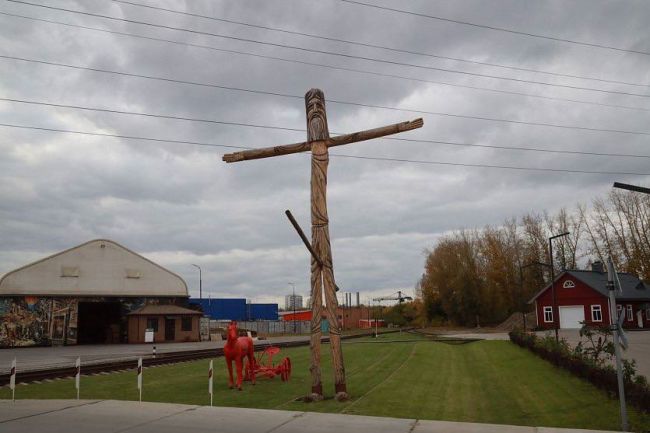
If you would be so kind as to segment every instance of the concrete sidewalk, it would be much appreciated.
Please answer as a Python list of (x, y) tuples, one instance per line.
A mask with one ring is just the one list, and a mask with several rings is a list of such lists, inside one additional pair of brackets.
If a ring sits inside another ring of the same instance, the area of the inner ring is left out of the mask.
[(348, 415), (237, 408), (213, 407), (126, 401), (98, 400), (21, 400), (14, 402), (0, 400), (0, 432), (40, 433), (45, 431), (49, 433), (88, 432), (182, 433), (314, 433), (337, 432), (372, 433), (563, 433), (587, 433), (593, 430), (546, 428), (438, 421), (422, 421), (418, 420)]

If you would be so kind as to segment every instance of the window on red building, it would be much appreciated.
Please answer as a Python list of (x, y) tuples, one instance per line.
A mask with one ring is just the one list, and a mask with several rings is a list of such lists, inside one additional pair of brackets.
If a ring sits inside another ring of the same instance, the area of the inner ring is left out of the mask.
[(549, 322), (553, 322), (553, 310), (551, 306), (545, 306), (544, 309), (544, 322), (549, 323)]
[(632, 305), (627, 305), (626, 307), (627, 315), (627, 319), (628, 321), (632, 321), (633, 319), (633, 309)]
[(602, 310), (601, 305), (591, 305), (591, 313), (592, 321), (595, 322), (602, 322)]

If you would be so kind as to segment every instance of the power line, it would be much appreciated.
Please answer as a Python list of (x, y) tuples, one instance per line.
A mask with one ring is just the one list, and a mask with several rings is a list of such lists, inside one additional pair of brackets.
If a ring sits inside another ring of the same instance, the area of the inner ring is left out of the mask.
[(195, 34), (203, 35), (256, 44), (290, 49), (319, 54), (323, 54), (347, 58), (407, 67), (451, 73), (523, 83), (595, 92), (609, 94), (613, 94), (646, 98), (650, 98), (650, 95), (636, 93), (562, 84), (558, 84), (541, 81), (529, 80), (466, 71), (407, 63), (369, 57), (348, 54), (332, 51), (313, 49), (292, 45), (260, 41), (254, 39), (238, 37), (203, 31), (154, 23), (111, 16), (46, 5), (32, 3), (20, 0), (5, 0), (10, 2), (49, 9), (123, 22)]
[(349, 40), (280, 28), (254, 24), (242, 21), (239, 21), (183, 11), (145, 4), (123, 0), (112, 0), (113, 2), (177, 14), (233, 24), (254, 28), (323, 40), (348, 44), (370, 48), (380, 49), (389, 51), (454, 61), (472, 64), (513, 70), (517, 71), (530, 72), (562, 77), (573, 78), (615, 84), (621, 84), (640, 87), (648, 87), (648, 84), (636, 83), (570, 74), (547, 71), (488, 62), (484, 62), (453, 57), (380, 45)]
[[(575, 125), (566, 125), (541, 122), (532, 122), (509, 119), (503, 119), (481, 116), (474, 116), (451, 113), (416, 110), (401, 108), (328, 99), (329, 102), (340, 104), (398, 111), (432, 115), (446, 117), (461, 118), (475, 120), (499, 122), (564, 129), (570, 129), (594, 132), (601, 132), (627, 134), (634, 135), (650, 135), (650, 132), (599, 128), (584, 127)], [(122, 72), (113, 71), (96, 68), (83, 67), (58, 63), (0, 55), (0, 60), (2, 58), (70, 68), (133, 77), (143, 78), (168, 82), (237, 91), (293, 98), (303, 98), (303, 96), (261, 91), (213, 84), (196, 82)]]
[(563, 42), (578, 45), (604, 49), (645, 55), (650, 55), (650, 52), (622, 48), (596, 43), (580, 41), (532, 33), (499, 27), (481, 24), (458, 20), (416, 12), (392, 8), (363, 2), (355, 0), (339, 0), (346, 3), (358, 5), (394, 12), (416, 16), (463, 25), (515, 34), (525, 36), (555, 41), (556, 42)]
[[(628, 172), (578, 170), (551, 168), (541, 168), (499, 165), (483, 164), (457, 163), (442, 161), (420, 160), (393, 158), (351, 155), (347, 155), (335, 153), (329, 153), (333, 157), (366, 160), (370, 160), (419, 164), (457, 166), (465, 167), (486, 168), (502, 169), (524, 171), (558, 172), (565, 173), (590, 174), (625, 175), (650, 176), (650, 173)], [(147, 137), (143, 137), (81, 131), (50, 128), (0, 123), (0, 127), (4, 127), (31, 130), (92, 136), (159, 142), (196, 145), (201, 146), (234, 148), (247, 150), (251, 147), (221, 145), (213, 143), (199, 142), (180, 140), (173, 140)]]
[[(196, 118), (180, 116), (128, 111), (124, 110), (111, 109), (72, 105), (52, 103), (47, 102), (0, 97), (0, 101), (69, 109), (127, 115), (131, 115), (154, 118), (216, 124), (232, 126), (239, 126), (299, 132), (305, 132), (305, 129), (293, 128), (245, 123)], [(381, 139), (389, 140), (422, 143), (427, 143), (456, 146), (486, 148), (494, 149), (523, 151), (564, 154), (597, 156), (616, 157), (645, 158), (650, 158), (650, 155), (594, 152), (522, 147), (478, 144), (425, 139), (414, 139), (385, 137)]]
[[(324, 64), (246, 52), (166, 39), (146, 36), (68, 23), (8, 13), (0, 11), (0, 15), (10, 16), (25, 19), (87, 30), (132, 37), (140, 39), (167, 43), (198, 48), (227, 53), (267, 59), (291, 63), (369, 75), (433, 84), (484, 91), (501, 94), (529, 97), (604, 107), (650, 112), (648, 108), (603, 103), (542, 95), (523, 92), (511, 91), (438, 81), (358, 69), (328, 65)], [(15, 57), (15, 59), (72, 68), (83, 69), (83, 67), (74, 66), (51, 62), (24, 59)], [(134, 76), (140, 75), (87, 68), (87, 70)], [(139, 76), (143, 78), (154, 78)], [(3, 58), (12, 58), (6, 56)]]
[(8, 98), (0, 98), (0, 101), (37, 105), (61, 108), (66, 108), (79, 110), (101, 112), (117, 114), (133, 115), (146, 117), (197, 122), (233, 126), (237, 126), (278, 130), (304, 132), (304, 129), (291, 128), (268, 125), (261, 125), (248, 123), (225, 121), (206, 119), (193, 118), (187, 117), (137, 112), (126, 111), (114, 109), (108, 109), (71, 105), (59, 104), (36, 101), (32, 101)]
[(138, 136), (104, 133), (81, 131), (32, 126), (0, 123), (0, 127), (33, 130), (48, 132), (64, 133), (71, 134), (112, 138), (146, 141), (165, 143), (186, 144), (201, 146), (218, 147), (240, 149), (247, 150), (251, 148), (247, 147), (230, 145), (221, 145), (217, 144), (193, 141), (183, 140), (164, 139)]
[(591, 174), (626, 175), (648, 176), (650, 173), (626, 172), (593, 171), (587, 170), (576, 170), (549, 168), (540, 168), (513, 166), (481, 164), (459, 163), (436, 161), (393, 158), (377, 157), (368, 157), (352, 155), (330, 154), (330, 156), (356, 159), (385, 161), (420, 164), (435, 165), (442, 165), (466, 167), (475, 167), (527, 171), (555, 172), (568, 173)]

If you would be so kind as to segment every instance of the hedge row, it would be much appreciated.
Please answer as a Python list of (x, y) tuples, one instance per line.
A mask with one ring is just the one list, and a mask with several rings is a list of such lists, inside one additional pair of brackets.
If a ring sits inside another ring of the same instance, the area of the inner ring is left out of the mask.
[[(555, 365), (565, 369), (577, 376), (585, 379), (606, 392), (610, 397), (618, 398), (618, 384), (615, 368), (610, 365), (597, 365), (589, 359), (572, 350), (563, 339), (558, 344), (554, 338), (540, 338), (533, 334), (516, 329), (509, 333), (510, 340), (514, 343), (529, 350)], [(644, 376), (635, 376), (633, 371), (628, 370), (624, 376), (626, 400), (629, 404), (646, 413), (650, 413), (650, 387)]]

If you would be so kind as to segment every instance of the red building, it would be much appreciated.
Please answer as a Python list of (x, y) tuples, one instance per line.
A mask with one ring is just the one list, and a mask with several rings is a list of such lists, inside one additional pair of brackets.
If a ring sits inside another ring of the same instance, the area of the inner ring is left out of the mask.
[[(566, 270), (557, 277), (554, 284), (557, 302), (556, 308), (553, 308), (553, 300), (551, 284), (545, 287), (532, 298), (528, 303), (534, 303), (537, 319), (537, 327), (544, 329), (554, 329), (555, 320), (559, 320), (559, 328), (566, 329), (573, 329), (580, 328), (582, 320), (591, 325), (608, 325), (610, 320), (609, 295), (607, 285), (607, 274), (604, 270), (601, 262), (597, 262), (592, 265), (592, 270)], [(650, 286), (635, 276), (627, 273), (618, 273), (622, 291), (617, 290), (615, 294), (618, 313), (625, 312), (624, 328), (650, 328)]]
[[(363, 324), (362, 321), (372, 320), (372, 313), (370, 309), (364, 306), (354, 307), (345, 307), (339, 306), (337, 310), (337, 314), (340, 326), (344, 330), (360, 328), (361, 327), (368, 327), (367, 323)], [(278, 313), (282, 321), (310, 321), (312, 317), (312, 313), (311, 310), (297, 310), (296, 312), (290, 311), (282, 312)], [(379, 326), (383, 326), (383, 320), (379, 320)], [(323, 320), (327, 318), (324, 311), (322, 316)]]
[(294, 312), (293, 311), (279, 312), (280, 320), (287, 321), (310, 321), (312, 317), (312, 310), (298, 310)]

